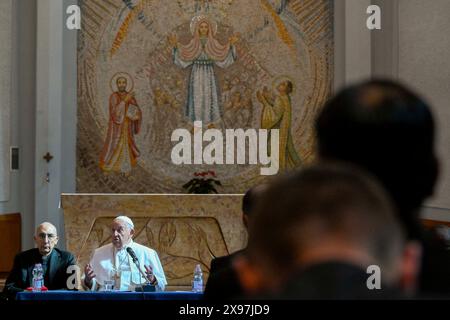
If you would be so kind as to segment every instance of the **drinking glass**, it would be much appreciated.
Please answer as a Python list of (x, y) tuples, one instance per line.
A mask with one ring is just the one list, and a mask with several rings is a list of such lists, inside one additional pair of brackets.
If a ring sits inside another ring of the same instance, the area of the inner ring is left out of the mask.
[(104, 290), (105, 292), (109, 292), (113, 291), (115, 283), (116, 282), (112, 279), (108, 279), (110, 280), (105, 280), (104, 283)]

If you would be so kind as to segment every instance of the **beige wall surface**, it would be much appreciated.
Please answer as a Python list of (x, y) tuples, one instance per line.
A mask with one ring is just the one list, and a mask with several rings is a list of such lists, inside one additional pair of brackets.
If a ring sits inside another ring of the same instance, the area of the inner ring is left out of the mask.
[(438, 127), (438, 152), (441, 159), (441, 175), (436, 196), (428, 202), (429, 206), (450, 209), (450, 65), (449, 61), (450, 45), (450, 0), (435, 0), (431, 1), (417, 0), (399, 0), (399, 78), (416, 89), (429, 100), (433, 107)]
[[(11, 84), (12, 76), (11, 70), (12, 66), (12, 23), (11, 19), (12, 11), (12, 0), (5, 0), (0, 2), (0, 40), (2, 44), (0, 52), (0, 94), (1, 98), (0, 109), (0, 204), (10, 200), (10, 175), (9, 164), (10, 130), (11, 98), (12, 88)], [(2, 211), (0, 207), (0, 212)]]

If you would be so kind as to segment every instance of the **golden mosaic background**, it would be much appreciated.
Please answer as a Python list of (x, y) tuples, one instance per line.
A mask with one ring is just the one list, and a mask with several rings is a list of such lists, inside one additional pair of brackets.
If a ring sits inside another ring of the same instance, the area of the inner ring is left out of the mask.
[[(174, 144), (170, 140), (171, 132), (177, 128), (192, 129), (192, 122), (184, 116), (190, 70), (174, 66), (170, 44), (166, 38), (171, 34), (177, 34), (180, 42), (187, 43), (192, 36), (189, 27), (192, 19), (201, 13), (217, 24), (216, 38), (223, 44), (233, 34), (239, 34), (239, 40), (236, 44), (237, 58), (234, 64), (224, 69), (215, 68), (216, 79), (221, 93), (228, 92), (241, 98), (223, 105), (224, 111), (221, 121), (215, 124), (215, 128), (260, 128), (262, 107), (255, 94), (265, 86), (274, 91), (278, 78), (287, 78), (293, 82), (291, 131), (296, 151), (304, 163), (312, 162), (314, 155), (313, 121), (319, 109), (330, 94), (333, 77), (333, 4), (331, 0), (151, 0), (89, 0), (80, 2), (84, 21), (79, 35), (78, 56), (78, 125), (77, 148), (77, 192), (114, 193), (183, 193), (182, 185), (192, 178), (195, 171), (214, 170), (224, 186), (218, 189), (222, 193), (240, 193), (265, 178), (260, 175), (259, 166), (243, 165), (197, 166), (177, 166), (171, 163), (170, 153)], [(133, 80), (137, 103), (142, 111), (141, 132), (134, 137), (141, 153), (134, 168), (128, 174), (114, 173), (105, 174), (99, 167), (99, 159), (108, 126), (108, 105), (111, 92), (111, 79), (119, 72), (126, 72)]]

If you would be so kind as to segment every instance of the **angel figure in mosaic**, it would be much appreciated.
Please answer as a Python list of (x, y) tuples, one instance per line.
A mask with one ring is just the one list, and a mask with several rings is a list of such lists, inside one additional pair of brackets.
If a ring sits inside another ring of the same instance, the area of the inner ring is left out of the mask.
[(231, 36), (226, 44), (221, 44), (216, 38), (217, 28), (217, 24), (212, 21), (205, 16), (197, 16), (192, 19), (190, 27), (193, 36), (190, 42), (185, 45), (179, 43), (176, 35), (170, 35), (168, 39), (171, 46), (174, 64), (182, 68), (191, 68), (185, 114), (192, 122), (197, 121), (202, 121), (204, 125), (211, 124), (221, 119), (223, 111), (218, 90), (218, 85), (214, 69), (215, 67), (226, 68), (233, 64), (237, 58), (235, 45), (239, 38), (237, 34)]

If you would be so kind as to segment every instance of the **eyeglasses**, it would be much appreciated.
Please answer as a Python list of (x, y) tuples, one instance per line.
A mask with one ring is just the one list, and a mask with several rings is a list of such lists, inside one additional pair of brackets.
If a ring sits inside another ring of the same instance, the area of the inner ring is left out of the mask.
[(38, 237), (43, 240), (45, 240), (45, 239), (47, 236), (49, 240), (53, 240), (56, 239), (57, 235), (53, 234), (49, 234), (41, 233), (37, 235), (39, 236)]

